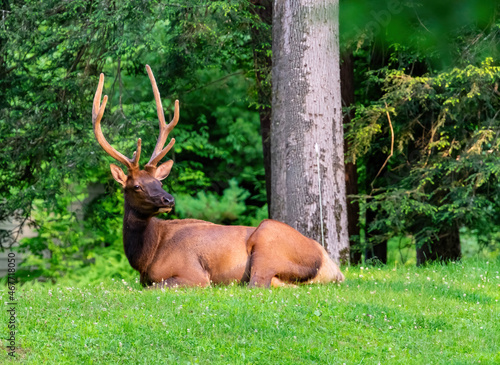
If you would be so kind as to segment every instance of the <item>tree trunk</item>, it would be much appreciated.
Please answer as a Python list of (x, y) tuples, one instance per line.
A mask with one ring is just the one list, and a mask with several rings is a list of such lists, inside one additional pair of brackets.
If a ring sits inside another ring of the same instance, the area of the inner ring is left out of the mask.
[(441, 228), (436, 238), (430, 242), (423, 245), (417, 249), (417, 266), (424, 264), (428, 261), (439, 261), (443, 262), (452, 261), (458, 261), (461, 257), (461, 250), (459, 230), (458, 224), (455, 223), (450, 226)]
[(348, 262), (349, 256), (343, 138), (339, 61), (338, 0), (323, 1), (303, 0), (293, 2), (277, 0), (274, 4), (273, 15), (273, 46), (271, 144), (271, 217), (289, 224), (303, 234), (324, 244), (334, 261)]
[[(359, 203), (348, 196), (358, 194), (358, 180), (357, 167), (353, 162), (345, 164), (346, 195), (347, 197), (347, 214), (348, 230), (350, 249), (350, 256), (351, 264), (356, 265), (361, 263), (361, 250), (352, 237), (355, 236), (359, 237), (360, 233), (359, 220)], [(349, 51), (343, 52), (340, 68), (342, 107), (349, 107), (355, 104), (354, 85), (353, 54)], [(343, 125), (348, 125), (354, 116), (354, 111), (352, 108), (348, 113), (344, 113), (343, 120)], [(344, 140), (344, 152), (347, 153), (349, 146), (348, 140)]]
[(384, 234), (378, 230), (370, 229), (369, 231), (368, 228), (372, 222), (376, 220), (376, 213), (371, 209), (366, 209), (366, 228), (367, 226), (366, 238), (367, 244), (365, 250), (365, 262), (376, 264), (375, 263), (387, 264), (387, 240), (384, 239), (382, 242), (378, 242), (378, 237)]
[(260, 118), (262, 145), (263, 145), (263, 154), (265, 173), (267, 200), (269, 217), (271, 215), (271, 160), (270, 156), (271, 152), (270, 143), (271, 105), (272, 92), (270, 78), (272, 64), (272, 60), (267, 48), (262, 47), (266, 44), (271, 44), (271, 31), (265, 27), (267, 26), (271, 27), (272, 23), (272, 0), (252, 0), (252, 4), (256, 5), (255, 10), (264, 25), (259, 27), (256, 26), (252, 27), (252, 36), (254, 63), (255, 74), (256, 76), (258, 104), (259, 104), (258, 110)]
[[(384, 234), (381, 230), (372, 228), (375, 221), (386, 218), (376, 215), (381, 213), (368, 208), (366, 209), (365, 220), (365, 236), (366, 240), (365, 255), (365, 261), (374, 260), (379, 263), (386, 264), (387, 262), (387, 240), (383, 239)], [(370, 192), (370, 195), (376, 196), (377, 192), (373, 192), (373, 188), (377, 189), (385, 187), (388, 183), (384, 176), (380, 176), (376, 177), (379, 171), (387, 157), (379, 148), (369, 155), (365, 163), (365, 172), (366, 176), (365, 185), (365, 191)], [(369, 199), (367, 203), (371, 202)]]

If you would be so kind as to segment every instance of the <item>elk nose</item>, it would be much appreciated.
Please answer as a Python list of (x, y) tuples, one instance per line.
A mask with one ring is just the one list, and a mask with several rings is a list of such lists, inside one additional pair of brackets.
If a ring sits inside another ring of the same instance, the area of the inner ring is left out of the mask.
[(162, 203), (167, 206), (173, 206), (174, 204), (174, 198), (171, 196), (163, 196), (162, 199)]

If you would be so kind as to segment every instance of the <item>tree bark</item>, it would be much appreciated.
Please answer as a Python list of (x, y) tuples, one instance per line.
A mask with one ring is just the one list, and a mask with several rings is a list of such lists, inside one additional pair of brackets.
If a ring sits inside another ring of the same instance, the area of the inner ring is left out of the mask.
[[(352, 163), (345, 163), (346, 197), (347, 195), (347, 214), (348, 230), (350, 250), (350, 258), (351, 264), (356, 265), (361, 263), (361, 250), (352, 237), (355, 236), (359, 237), (360, 233), (359, 220), (359, 203), (348, 196), (358, 195), (358, 177), (356, 164)], [(342, 106), (347, 107), (353, 106), (355, 101), (355, 94), (354, 79), (353, 56), (351, 51), (345, 51), (342, 55), (342, 61), (340, 67)], [(347, 113), (343, 113), (343, 124), (348, 126), (354, 116), (354, 110), (352, 109)], [(348, 153), (349, 145), (347, 140), (344, 140), (344, 153)]]
[(273, 44), (271, 144), (271, 217), (289, 224), (303, 234), (322, 243), (336, 262), (349, 262), (345, 176), (339, 59), (338, 0), (321, 1), (307, 0), (293, 1), (275, 0), (273, 11)]

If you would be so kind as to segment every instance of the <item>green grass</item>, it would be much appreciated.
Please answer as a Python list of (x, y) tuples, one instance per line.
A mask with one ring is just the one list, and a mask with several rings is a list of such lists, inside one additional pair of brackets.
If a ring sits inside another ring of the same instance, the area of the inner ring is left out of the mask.
[[(500, 363), (500, 262), (470, 260), (446, 266), (435, 265), (424, 268), (406, 267), (363, 268), (358, 267), (344, 268), (346, 282), (341, 285), (303, 286), (298, 288), (250, 289), (236, 285), (203, 289), (188, 289), (145, 291), (135, 282), (115, 281), (103, 278), (103, 283), (97, 286), (74, 287), (36, 283), (17, 288), (17, 358), (13, 360), (4, 352), (0, 353), (0, 363), (41, 364), (257, 364), (445, 364)], [(0, 318), (3, 339), (7, 331), (7, 313), (2, 309)], [(7, 289), (0, 290), (1, 302), (8, 302)]]

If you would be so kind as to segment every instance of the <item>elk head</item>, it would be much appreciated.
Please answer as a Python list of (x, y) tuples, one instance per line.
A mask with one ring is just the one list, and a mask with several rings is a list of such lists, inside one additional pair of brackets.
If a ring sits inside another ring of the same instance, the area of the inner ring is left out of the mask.
[(173, 120), (167, 125), (165, 119), (159, 92), (155, 79), (150, 67), (146, 64), (146, 69), (151, 82), (156, 103), (160, 131), (154, 151), (149, 161), (145, 166), (144, 170), (140, 169), (139, 162), (141, 151), (141, 138), (137, 142), (137, 148), (131, 160), (113, 148), (106, 140), (103, 135), (100, 124), (107, 101), (107, 95), (105, 95), (101, 104), (101, 97), (105, 75), (101, 73), (97, 90), (94, 99), (92, 111), (93, 128), (97, 140), (103, 149), (112, 157), (127, 167), (127, 175), (121, 168), (114, 164), (110, 164), (111, 173), (116, 181), (121, 184), (124, 189), (125, 201), (130, 207), (142, 215), (150, 216), (162, 212), (168, 212), (174, 207), (174, 198), (163, 189), (160, 181), (166, 178), (169, 174), (173, 165), (172, 159), (156, 167), (159, 162), (173, 146), (175, 142), (173, 138), (165, 148), (163, 147), (170, 132), (178, 122), (179, 116), (179, 101), (175, 100), (175, 108)]

